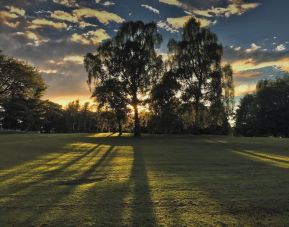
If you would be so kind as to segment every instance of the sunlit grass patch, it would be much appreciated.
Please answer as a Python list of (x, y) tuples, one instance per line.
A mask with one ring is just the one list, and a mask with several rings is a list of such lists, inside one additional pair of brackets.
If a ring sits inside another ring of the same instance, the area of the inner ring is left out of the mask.
[(245, 156), (250, 159), (263, 162), (269, 164), (267, 165), (271, 165), (282, 168), (289, 168), (289, 156), (285, 156), (276, 154), (272, 154), (263, 152), (259, 152), (255, 151), (246, 150), (244, 151), (234, 151), (237, 153), (241, 155)]

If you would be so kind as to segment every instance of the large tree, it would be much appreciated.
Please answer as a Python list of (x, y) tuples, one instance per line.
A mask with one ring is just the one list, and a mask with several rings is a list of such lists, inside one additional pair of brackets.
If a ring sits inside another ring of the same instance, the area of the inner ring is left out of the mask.
[(89, 78), (88, 82), (92, 84), (91, 78), (93, 78), (96, 86), (102, 85), (106, 80), (113, 79), (118, 81), (116, 84), (120, 83), (126, 100), (127, 100), (127, 105), (131, 105), (133, 107), (134, 115), (134, 135), (136, 136), (140, 135), (139, 116), (138, 108), (142, 103), (142, 97), (145, 97), (150, 89), (157, 74), (158, 69), (162, 59), (156, 54), (156, 47), (160, 44), (162, 39), (160, 34), (158, 33), (156, 23), (150, 23), (146, 24), (141, 21), (136, 22), (129, 22), (122, 24), (115, 37), (99, 46), (95, 54), (87, 54), (85, 60), (85, 65)]
[[(170, 56), (173, 62), (174, 68), (178, 76), (178, 80), (182, 86), (181, 90), (183, 102), (189, 105), (192, 105), (195, 113), (195, 125), (200, 128), (200, 111), (207, 103), (210, 99), (212, 92), (221, 94), (221, 66), (222, 46), (218, 42), (217, 36), (207, 28), (202, 28), (199, 22), (192, 17), (184, 26), (181, 40), (177, 41), (173, 39), (169, 41), (168, 45)], [(213, 82), (215, 86), (211, 86)]]

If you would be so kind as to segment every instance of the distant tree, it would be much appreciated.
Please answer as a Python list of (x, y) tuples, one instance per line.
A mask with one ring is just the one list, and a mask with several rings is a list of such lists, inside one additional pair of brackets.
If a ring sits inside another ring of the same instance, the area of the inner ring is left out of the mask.
[(65, 109), (65, 118), (68, 130), (71, 132), (75, 132), (78, 131), (78, 124), (77, 124), (79, 116), (80, 106), (79, 100), (77, 100), (75, 101), (69, 102)]
[[(214, 92), (220, 93), (221, 79), (220, 74), (222, 50), (222, 46), (218, 42), (217, 36), (207, 28), (201, 28), (200, 23), (193, 18), (191, 18), (184, 26), (181, 40), (177, 41), (173, 39), (169, 41), (168, 46), (170, 55), (179, 81), (181, 85), (182, 101), (187, 104), (188, 108), (192, 104), (195, 114), (195, 124), (197, 128), (201, 127), (200, 122), (200, 111), (204, 105), (206, 105), (209, 100), (209, 95)], [(211, 86), (214, 82), (217, 87)], [(213, 90), (209, 89), (213, 88)]]
[(236, 133), (241, 135), (250, 136), (269, 136), (267, 135), (289, 137), (289, 77), (287, 74), (286, 76), (273, 79), (268, 79), (259, 81), (256, 88), (256, 94), (252, 95), (247, 95), (242, 99), (238, 109), (236, 113)]
[(44, 110), (42, 127), (43, 132), (49, 133), (54, 132), (65, 132), (67, 131), (66, 128), (64, 116), (64, 110), (63, 110), (61, 105), (57, 104), (47, 100), (43, 102), (43, 112)]
[(131, 105), (133, 107), (134, 115), (134, 135), (136, 136), (140, 135), (139, 119), (138, 106), (142, 104), (141, 96), (145, 96), (151, 87), (155, 78), (157, 75), (157, 71), (161, 62), (161, 58), (157, 56), (155, 49), (160, 43), (162, 39), (160, 34), (158, 33), (156, 23), (151, 23), (145, 24), (140, 21), (135, 22), (129, 22), (122, 24), (116, 36), (112, 39), (100, 45), (95, 55), (87, 54), (85, 61), (86, 70), (87, 70), (90, 82), (92, 78), (96, 79), (96, 84), (109, 79), (115, 79), (122, 84), (124, 95), (127, 101), (127, 105)]
[(234, 114), (235, 100), (234, 88), (233, 71), (231, 65), (227, 64), (222, 68), (223, 78), (223, 103), (225, 110), (225, 112), (228, 117), (228, 118), (232, 118)]
[(255, 95), (254, 95), (249, 94), (244, 96), (241, 100), (239, 107), (236, 112), (236, 123), (235, 130), (238, 135), (251, 136), (257, 135), (256, 130), (257, 130), (256, 126), (257, 120), (257, 106), (256, 99)]

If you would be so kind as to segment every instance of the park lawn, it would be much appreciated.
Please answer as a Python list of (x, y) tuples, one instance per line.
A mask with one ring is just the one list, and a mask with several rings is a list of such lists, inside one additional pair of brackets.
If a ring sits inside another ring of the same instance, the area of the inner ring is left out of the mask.
[(273, 138), (251, 138), (216, 136), (179, 136), (145, 135), (140, 138), (134, 138), (128, 135), (119, 138), (116, 134), (57, 134), (53, 135), (35, 134), (19, 134), (15, 135), (0, 135), (0, 226), (153, 226), (237, 226), (244, 225), (289, 226), (289, 140)]

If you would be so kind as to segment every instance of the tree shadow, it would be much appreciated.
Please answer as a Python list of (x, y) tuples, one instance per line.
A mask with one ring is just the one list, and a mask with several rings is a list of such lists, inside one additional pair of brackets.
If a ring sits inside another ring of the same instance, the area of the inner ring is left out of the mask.
[(136, 138), (134, 142), (133, 151), (133, 165), (132, 167), (130, 181), (133, 185), (133, 189), (134, 197), (132, 207), (133, 207), (132, 218), (132, 226), (156, 226), (156, 218), (153, 209), (153, 202), (151, 198), (151, 192), (148, 178), (146, 165), (142, 150), (143, 148), (138, 143), (142, 140)]

